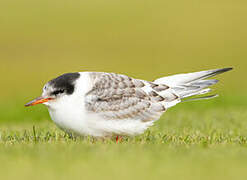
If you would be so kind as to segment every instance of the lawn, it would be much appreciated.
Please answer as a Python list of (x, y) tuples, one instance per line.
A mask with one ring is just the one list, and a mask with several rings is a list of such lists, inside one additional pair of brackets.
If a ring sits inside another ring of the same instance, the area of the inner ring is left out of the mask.
[(57, 128), (50, 120), (45, 107), (41, 106), (30, 109), (19, 108), (21, 109), (17, 114), (22, 122), (14, 121), (2, 122), (0, 133), (0, 163), (1, 161), (0, 175), (1, 179), (100, 179), (193, 179), (246, 179), (247, 175), (246, 171), (247, 165), (247, 120), (246, 104), (242, 104), (242, 100), (246, 100), (246, 97), (238, 98), (234, 98), (225, 96), (211, 100), (183, 103), (169, 110), (164, 115), (156, 124), (142, 135), (135, 137), (124, 137), (120, 143), (116, 144), (115, 139), (97, 140), (90, 137), (83, 137), (69, 136)]

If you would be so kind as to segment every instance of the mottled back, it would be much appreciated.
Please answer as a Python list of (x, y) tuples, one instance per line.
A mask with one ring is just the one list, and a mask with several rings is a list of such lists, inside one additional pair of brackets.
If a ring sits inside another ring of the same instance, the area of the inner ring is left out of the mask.
[(150, 82), (142, 80), (131, 78), (125, 75), (110, 73), (93, 72), (89, 73), (92, 84), (92, 88), (86, 95), (86, 108), (89, 112), (98, 114), (106, 119), (133, 119), (140, 120), (144, 122), (157, 120), (162, 114), (166, 109), (165, 103), (172, 101), (178, 98), (175, 94), (167, 93), (171, 95), (166, 97), (162, 95), (165, 91), (169, 92), (169, 87), (165, 85), (157, 84)]

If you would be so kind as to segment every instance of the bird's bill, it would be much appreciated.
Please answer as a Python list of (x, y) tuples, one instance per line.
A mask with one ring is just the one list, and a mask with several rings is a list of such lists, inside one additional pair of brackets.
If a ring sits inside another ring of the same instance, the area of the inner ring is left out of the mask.
[(53, 98), (49, 98), (39, 97), (35, 99), (24, 105), (27, 106), (25, 107), (37, 105), (38, 104), (42, 104), (51, 100), (53, 100)]

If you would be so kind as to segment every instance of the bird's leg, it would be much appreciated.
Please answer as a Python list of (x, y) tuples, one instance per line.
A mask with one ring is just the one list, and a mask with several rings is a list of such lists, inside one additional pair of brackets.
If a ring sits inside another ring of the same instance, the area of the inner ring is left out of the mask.
[(120, 141), (121, 143), (122, 137), (121, 136), (116, 136), (116, 143), (117, 145)]

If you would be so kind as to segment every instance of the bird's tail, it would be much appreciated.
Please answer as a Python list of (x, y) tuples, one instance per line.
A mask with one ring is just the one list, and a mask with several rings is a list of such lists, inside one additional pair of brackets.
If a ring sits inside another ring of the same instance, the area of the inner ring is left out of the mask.
[[(233, 69), (231, 68), (222, 68), (224, 69), (219, 69), (203, 71), (191, 73), (184, 74), (180, 74), (166, 77), (160, 78), (154, 81), (156, 83), (161, 84), (165, 84), (171, 87), (180, 98), (181, 99), (182, 99), (196, 95), (200, 95), (205, 94), (211, 91), (210, 87), (209, 89), (208, 87), (217, 83), (218, 81), (219, 80), (210, 79), (206, 79)], [(206, 96), (197, 98), (193, 98), (188, 100), (184, 100), (182, 101), (187, 101), (205, 99), (213, 98), (217, 96), (218, 95), (213, 95), (209, 96)]]

